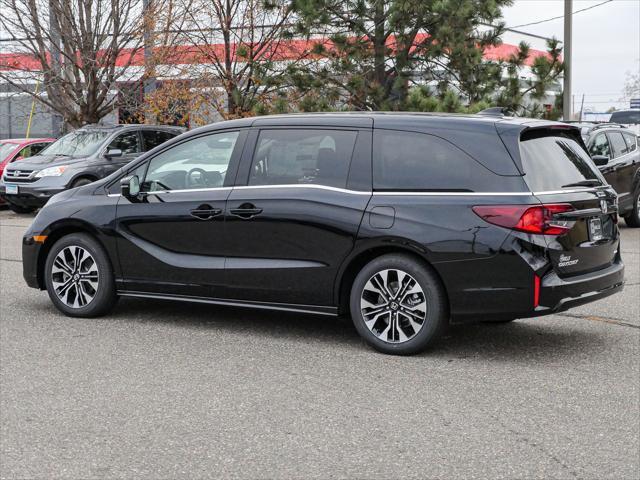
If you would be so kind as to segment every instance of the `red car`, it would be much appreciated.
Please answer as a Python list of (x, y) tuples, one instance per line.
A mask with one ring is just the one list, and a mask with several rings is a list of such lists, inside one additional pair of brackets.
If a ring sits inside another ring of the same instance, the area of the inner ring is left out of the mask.
[[(55, 141), (55, 138), (39, 138), (23, 139), (18, 138), (14, 139), (8, 139), (0, 140), (0, 177), (2, 176), (6, 165), (10, 163), (21, 159), (39, 154), (46, 146)], [(4, 205), (6, 203), (0, 197), (0, 205)]]

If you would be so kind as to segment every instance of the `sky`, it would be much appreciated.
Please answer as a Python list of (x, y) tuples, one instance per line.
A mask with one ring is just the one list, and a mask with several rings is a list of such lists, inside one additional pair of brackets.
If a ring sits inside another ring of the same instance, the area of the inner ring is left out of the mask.
[[(585, 95), (585, 107), (589, 107), (596, 111), (604, 111), (612, 106), (619, 108), (629, 108), (628, 102), (620, 102), (626, 72), (638, 73), (640, 69), (640, 0), (614, 0), (573, 16), (573, 72), (572, 87), (577, 111), (583, 94)], [(503, 18), (508, 27), (524, 24), (563, 15), (564, 11), (564, 0), (516, 0), (512, 6), (504, 9)], [(563, 40), (563, 18), (535, 25), (519, 27), (518, 30)], [(605, 0), (573, 0), (573, 11), (596, 5)]]

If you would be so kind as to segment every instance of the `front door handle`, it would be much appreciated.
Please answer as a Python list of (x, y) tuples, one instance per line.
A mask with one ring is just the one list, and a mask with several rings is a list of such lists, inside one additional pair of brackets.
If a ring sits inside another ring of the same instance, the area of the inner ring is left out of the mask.
[(253, 204), (247, 203), (241, 205), (237, 208), (233, 209), (230, 209), (230, 214), (238, 217), (244, 219), (249, 219), (254, 217), (262, 213), (263, 209), (255, 207)]
[(201, 220), (208, 220), (213, 218), (221, 214), (222, 210), (218, 208), (214, 208), (208, 205), (202, 205), (195, 209), (190, 211), (190, 215)]

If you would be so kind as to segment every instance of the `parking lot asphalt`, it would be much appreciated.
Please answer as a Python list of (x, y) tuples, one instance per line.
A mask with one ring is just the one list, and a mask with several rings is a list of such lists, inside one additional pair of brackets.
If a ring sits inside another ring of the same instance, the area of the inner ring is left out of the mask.
[(381, 355), (364, 346), (349, 320), (123, 298), (111, 316), (97, 319), (71, 319), (57, 313), (45, 293), (26, 288), (21, 275), (20, 239), (31, 218), (0, 210), (0, 478), (392, 478), (531, 478), (640, 479), (640, 231), (621, 227), (627, 284), (624, 292), (562, 314), (501, 325), (478, 325), (452, 328), (429, 353), (406, 358)]

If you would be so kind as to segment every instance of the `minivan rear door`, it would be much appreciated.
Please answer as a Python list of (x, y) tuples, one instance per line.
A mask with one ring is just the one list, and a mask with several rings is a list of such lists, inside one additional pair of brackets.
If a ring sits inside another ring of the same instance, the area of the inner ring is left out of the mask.
[(563, 233), (556, 235), (546, 235), (551, 263), (558, 276), (565, 277), (587, 273), (608, 267), (614, 262), (619, 244), (619, 235), (617, 227), (617, 197), (615, 191), (608, 185), (587, 153), (576, 129), (545, 127), (524, 130), (520, 137), (520, 155), (526, 183), (542, 204), (550, 206), (550, 211), (554, 212), (552, 223), (562, 227)]
[(225, 279), (231, 298), (283, 304), (321, 307), (328, 313), (334, 313), (334, 282), (342, 262), (352, 251), (360, 224), (371, 195), (371, 185), (351, 185), (351, 177), (364, 171), (370, 175), (371, 129), (354, 127), (337, 128), (333, 126), (272, 125), (253, 130), (251, 138), (255, 147), (245, 149), (236, 184), (228, 198), (225, 219), (225, 228), (228, 244)]

